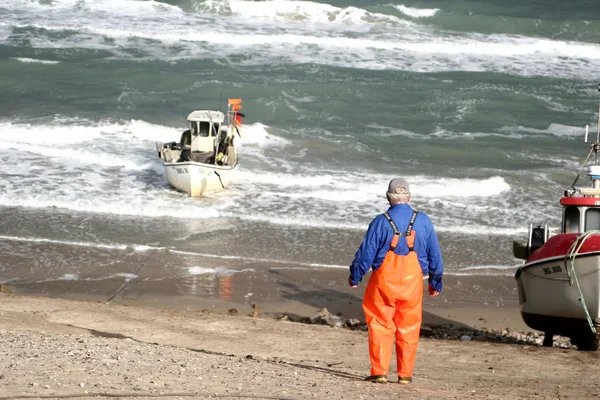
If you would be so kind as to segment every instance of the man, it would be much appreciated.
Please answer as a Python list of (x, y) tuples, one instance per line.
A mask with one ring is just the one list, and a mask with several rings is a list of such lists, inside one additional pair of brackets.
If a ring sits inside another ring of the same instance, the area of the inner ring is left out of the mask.
[(181, 150), (180, 157), (178, 162), (190, 161), (191, 153), (191, 149), (192, 133), (190, 129), (186, 129), (182, 134), (180, 140), (180, 146)]
[(189, 128), (182, 133), (180, 140), (180, 144), (182, 148), (185, 147), (191, 147), (192, 135), (191, 131)]
[(361, 282), (362, 278), (372, 266), (373, 271), (366, 288), (363, 303), (363, 309), (368, 327), (369, 350), (371, 365), (371, 375), (364, 380), (385, 384), (388, 380), (388, 370), (392, 355), (392, 345), (395, 337), (398, 378), (399, 383), (407, 384), (412, 382), (412, 375), (418, 343), (422, 318), (423, 276), (428, 275), (428, 291), (430, 296), (438, 296), (442, 289), (443, 263), (437, 237), (432, 222), (426, 214), (413, 210), (408, 203), (410, 199), (409, 183), (403, 177), (389, 181), (387, 196), (390, 207), (387, 212), (373, 219), (350, 267), (349, 285), (354, 288)]

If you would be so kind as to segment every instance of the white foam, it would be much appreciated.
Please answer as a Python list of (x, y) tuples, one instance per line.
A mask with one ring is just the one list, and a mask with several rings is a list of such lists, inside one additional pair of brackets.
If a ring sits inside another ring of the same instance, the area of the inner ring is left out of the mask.
[(61, 61), (42, 60), (38, 59), (26, 58), (13, 58), (23, 63), (30, 63), (49, 64), (59, 64), (60, 62)]
[[(171, 254), (176, 254), (192, 256), (228, 260), (236, 260), (246, 262), (273, 264), (292, 264), (298, 266), (328, 268), (347, 268), (347, 266), (340, 265), (313, 263), (306, 263), (300, 262), (239, 256), (233, 255), (221, 255), (206, 253), (176, 250), (172, 248), (143, 245), (129, 244), (112, 244), (56, 240), (31, 237), (27, 238), (1, 235), (0, 240), (40, 243), (48, 243), (68, 246), (98, 248), (101, 249), (114, 249), (118, 250), (131, 249), (135, 252), (160, 251), (168, 250)], [(210, 268), (195, 266), (189, 268), (188, 272), (192, 275), (211, 274), (226, 274), (240, 272), (254, 271), (254, 269), (232, 270), (222, 267)], [(132, 274), (117, 274), (116, 276), (136, 276)]]
[[(551, 123), (548, 128), (547, 131), (552, 134), (559, 137), (575, 137), (583, 139), (585, 135), (585, 127), (576, 127), (564, 125), (556, 123)], [(590, 134), (589, 135), (588, 140), (595, 139), (595, 133), (594, 126), (591, 126), (589, 130)]]
[(276, 225), (313, 228), (327, 228), (351, 230), (365, 231), (369, 223), (352, 222), (344, 221), (342, 220), (336, 221), (334, 216), (329, 216), (326, 220), (321, 216), (308, 217), (306, 216), (296, 217), (274, 216), (273, 213), (254, 213), (252, 214), (240, 215), (239, 218), (245, 221), (266, 222), (270, 224)]
[[(21, 198), (15, 197), (0, 196), (0, 205), (9, 207), (42, 208), (49, 208), (54, 207), (69, 210), (111, 215), (122, 215), (156, 217), (167, 217), (187, 219), (206, 219), (219, 217), (220, 213), (217, 209), (191, 203), (192, 199), (181, 194), (181, 199), (169, 199), (164, 197), (158, 198), (154, 196), (141, 200), (144, 195), (144, 188), (133, 190), (129, 189), (133, 192), (123, 196), (103, 195), (94, 191), (84, 191), (80, 188), (78, 193), (74, 191), (72, 195), (62, 196), (52, 199), (47, 199), (41, 196), (34, 196)], [(186, 207), (181, 205), (186, 202), (190, 202)], [(48, 190), (45, 196), (52, 195)]]
[[(345, 27), (352, 26), (356, 29), (366, 30), (373, 21), (387, 22), (392, 21), (397, 24), (408, 25), (411, 23), (386, 14), (371, 13), (363, 9), (351, 6), (342, 8), (323, 3), (293, 0), (269, 0), (263, 1), (229, 0), (227, 4), (234, 15), (245, 18), (262, 19), (266, 21), (285, 22), (296, 25), (309, 23), (316, 25), (323, 29), (329, 29), (341, 25)], [(209, 3), (212, 11), (227, 8), (216, 6), (214, 1)]]
[(101, 12), (125, 16), (139, 16), (141, 15), (154, 16), (158, 13), (162, 14), (168, 13), (174, 16), (182, 15), (183, 11), (179, 7), (153, 0), (146, 0), (142, 1), (132, 0), (104, 0), (100, 1), (94, 0), (53, 0), (49, 2), (22, 0), (3, 0), (6, 8), (29, 9), (37, 12), (42, 11), (45, 13), (53, 11), (57, 11), (62, 13), (71, 12), (88, 12), (86, 13)]
[[(185, 195), (180, 195), (169, 189), (163, 168), (149, 139), (181, 134), (177, 129), (135, 121), (127, 123), (106, 123), (91, 127), (87, 121), (70, 121), (80, 125), (33, 125), (0, 123), (0, 148), (6, 160), (0, 166), (0, 172), (8, 176), (19, 174), (20, 180), (7, 180), (0, 195), (0, 205), (33, 208), (56, 207), (78, 211), (123, 215), (158, 216), (174, 216), (184, 218), (211, 218), (219, 215), (218, 208), (202, 206)], [(157, 176), (158, 186), (149, 186), (148, 182), (139, 179), (140, 174), (149, 172)]]
[(86, 247), (106, 249), (111, 249), (124, 250), (130, 246), (124, 245), (118, 245), (98, 243), (84, 242), (78, 242), (57, 240), (42, 238), (28, 237), (28, 238), (13, 236), (0, 235), (0, 239), (3, 240), (23, 242), (44, 243), (48, 243), (81, 247)]
[(90, 277), (82, 279), (82, 280), (87, 281), (100, 281), (117, 278), (126, 278), (124, 279), (127, 283), (128, 282), (139, 277), (135, 274), (122, 272), (123, 273), (117, 273), (106, 276), (94, 277)]
[[(139, 39), (143, 40), (144, 52), (150, 58), (170, 61), (180, 59), (212, 59), (217, 49), (221, 57), (242, 56), (240, 63), (248, 65), (319, 64), (361, 69), (384, 69), (423, 72), (464, 71), (487, 71), (526, 76), (544, 76), (589, 79), (600, 67), (600, 44), (500, 34), (475, 34), (460, 32), (442, 32), (388, 15), (371, 13), (355, 7), (339, 8), (330, 5), (303, 1), (234, 1), (228, 4), (231, 11), (218, 16), (185, 13), (178, 7), (152, 1), (126, 1), (110, 0), (106, 2), (62, 0), (42, 5), (21, 0), (10, 0), (10, 8), (30, 10), (31, 19), (10, 17), (6, 23), (13, 27), (36, 28), (40, 31), (29, 39), (34, 48), (81, 48), (111, 51), (117, 58), (135, 58), (140, 56), (127, 50)], [(405, 13), (420, 17), (434, 14), (434, 9), (420, 10), (398, 5)], [(69, 32), (60, 38), (55, 35), (46, 36), (45, 32)], [(221, 1), (219, 8), (228, 9), (227, 2)], [(196, 29), (200, 23), (204, 29)]]
[[(162, 164), (156, 155), (153, 140), (166, 141), (179, 140), (181, 129), (138, 121), (93, 123), (89, 121), (57, 117), (54, 122), (46, 125), (14, 124), (0, 121), (0, 149), (6, 161), (0, 165), (0, 173), (20, 176), (20, 180), (7, 180), (0, 195), (0, 206), (36, 208), (56, 207), (70, 210), (115, 215), (180, 218), (195, 220), (228, 217), (277, 225), (345, 229), (363, 231), (372, 217), (387, 207), (383, 189), (394, 176), (362, 170), (329, 170), (289, 157), (282, 163), (280, 153), (268, 151), (273, 147), (293, 146), (292, 142), (268, 132), (270, 128), (260, 123), (241, 126), (242, 157), (256, 157), (238, 168), (236, 177), (225, 195), (218, 194), (201, 201), (176, 192), (169, 187)], [(410, 177), (415, 205), (430, 215), (439, 231), (472, 234), (510, 235), (525, 229), (525, 223), (516, 230), (512, 228), (517, 217), (521, 218), (520, 210), (515, 210), (512, 216), (497, 210), (505, 195), (510, 195), (511, 187), (502, 175), (483, 178), (449, 178), (422, 175)], [(156, 182), (150, 183), (139, 176), (153, 176)], [(464, 220), (464, 208), (470, 209), (468, 220)], [(257, 165), (256, 159), (266, 163)]]
[(450, 233), (479, 236), (483, 235), (506, 236), (516, 236), (520, 234), (527, 233), (528, 229), (524, 222), (523, 226), (517, 227), (498, 227), (494, 226), (470, 225), (450, 224), (452, 225), (435, 224), (435, 228), (436, 232), (445, 233)]
[[(89, 282), (101, 281), (118, 278), (124, 278), (124, 282), (128, 282), (139, 277), (135, 274), (129, 273), (122, 272), (124, 273), (117, 273), (105, 276), (101, 276), (81, 278), (78, 274), (65, 274), (57, 278), (50, 278), (41, 280), (31, 281), (28, 283), (40, 283), (51, 282), (57, 280), (79, 280)], [(15, 281), (18, 281), (23, 278), (15, 278), (11, 280), (1, 281), (0, 283), (7, 283)]]
[(284, 138), (271, 134), (267, 130), (268, 126), (258, 122), (251, 124), (243, 124), (238, 128), (241, 137), (239, 139), (240, 147), (251, 145), (262, 147), (282, 147), (290, 144), (290, 142)]
[(8, 39), (12, 33), (12, 30), (10, 26), (6, 23), (0, 21), (0, 42), (5, 43)]
[(273, 19), (283, 19), (295, 21), (307, 21), (325, 23), (335, 20), (336, 16), (341, 9), (328, 4), (318, 3), (307, 1), (281, 0), (251, 1), (228, 1), (232, 12), (241, 15), (254, 18), (259, 17)]
[(63, 149), (33, 145), (0, 143), (0, 150), (15, 150), (24, 153), (34, 153), (38, 155), (50, 158), (62, 158), (72, 163), (76, 163), (80, 166), (83, 164), (97, 165), (105, 167), (123, 167), (127, 169), (135, 169), (140, 170), (145, 169), (144, 165), (140, 165), (125, 158), (120, 159), (110, 155), (102, 154), (96, 154), (86, 150)]
[(166, 142), (173, 141), (179, 141), (182, 133), (184, 129), (187, 129), (187, 124), (182, 118), (182, 124), (181, 128), (175, 128), (154, 124), (139, 120), (132, 120), (128, 122), (120, 124), (116, 124), (116, 130), (114, 133), (129, 139), (133, 138), (142, 140), (157, 141), (162, 141)]
[(429, 9), (413, 8), (402, 5), (391, 5), (395, 8), (402, 13), (410, 17), (415, 18), (427, 18), (432, 17), (440, 10), (436, 8), (434, 9)]
[[(364, 231), (372, 218), (386, 208), (387, 202), (382, 190), (393, 176), (346, 172), (320, 171), (321, 175), (295, 169), (294, 173), (280, 173), (252, 171), (242, 171), (239, 180), (244, 182), (244, 193), (231, 193), (238, 207), (250, 210), (244, 214), (223, 209), (220, 215), (235, 217), (247, 221), (260, 221), (278, 225), (341, 229)], [(411, 180), (413, 196), (413, 206), (428, 213), (435, 222), (436, 229), (442, 232), (460, 233), (467, 235), (512, 235), (526, 232), (525, 224), (514, 227), (514, 220), (519, 214), (503, 212), (506, 199), (512, 198), (511, 187), (503, 177), (498, 176), (482, 179), (462, 178), (444, 178), (425, 176), (413, 176)], [(264, 210), (289, 210), (283, 213)], [(465, 209), (470, 211), (465, 220)]]
[(137, 145), (147, 146), (150, 150), (153, 146), (149, 143), (140, 142), (139, 140), (159, 140), (167, 138), (174, 140), (179, 140), (181, 130), (134, 120), (124, 123), (110, 123), (106, 122), (95, 125), (88, 121), (82, 120), (77, 120), (67, 124), (38, 125), (24, 124), (14, 124), (10, 122), (0, 122), (0, 150), (16, 150), (23, 153), (29, 153), (49, 158), (64, 159), (66, 163), (81, 165), (86, 164), (99, 165), (105, 167), (123, 167), (129, 169), (142, 170), (148, 167), (148, 160), (133, 161), (129, 154), (125, 154), (121, 157), (106, 152), (106, 148), (94, 142), (101, 140), (113, 141), (113, 147), (130, 150)]
[[(253, 212), (252, 214), (236, 215), (237, 218), (245, 221), (264, 222), (275, 225), (312, 228), (329, 229), (352, 230), (354, 231), (365, 232), (370, 221), (363, 218), (356, 220), (348, 220), (347, 215), (330, 214), (325, 218), (321, 215), (309, 216), (305, 215), (299, 216), (277, 216), (272, 213)], [(517, 227), (511, 226), (477, 225), (471, 222), (466, 224), (464, 220), (452, 218), (445, 218), (443, 214), (439, 216), (427, 213), (433, 218), (435, 229), (438, 233), (445, 233), (460, 234), (470, 236), (509, 236), (511, 237), (527, 233), (528, 229), (525, 222)], [(355, 215), (374, 217), (386, 209), (382, 206), (378, 212), (372, 213), (368, 213), (360, 212)], [(223, 213), (223, 216), (227, 216), (227, 213)]]
[[(374, 198), (383, 197), (382, 189), (394, 176), (369, 173), (338, 172), (330, 171), (321, 175), (300, 173), (259, 173), (248, 171), (243, 171), (240, 176), (242, 180), (254, 183), (272, 184), (280, 188), (291, 187), (295, 188), (316, 189), (311, 191), (277, 192), (261, 192), (267, 195), (282, 195), (288, 197), (301, 198), (312, 197), (330, 200), (339, 200), (344, 198), (343, 194), (345, 191), (354, 193), (353, 199), (370, 201)], [(503, 177), (497, 176), (483, 179), (463, 178), (450, 178), (423, 176), (412, 176), (411, 180), (413, 196), (426, 197), (438, 199), (442, 197), (491, 197), (510, 190), (510, 186)]]
[[(137, 139), (158, 141), (168, 138), (180, 137), (182, 129), (153, 124), (143, 121), (135, 120), (120, 122), (95, 122), (79, 119), (66, 119), (57, 116), (52, 124), (38, 125), (14, 123), (8, 121), (0, 122), (0, 142), (6, 141), (16, 143), (23, 143), (45, 145), (76, 144), (95, 140), (99, 138), (117, 138), (121, 140), (130, 142), (133, 138)], [(182, 127), (185, 123), (182, 119)]]
[(441, 139), (446, 140), (450, 140), (461, 139), (470, 140), (478, 138), (493, 137), (498, 137), (514, 139), (521, 139), (529, 137), (514, 131), (517, 129), (509, 129), (505, 128), (498, 132), (455, 132), (437, 127), (433, 132), (418, 133), (396, 127), (388, 127), (374, 123), (368, 125), (369, 129), (368, 134), (373, 136), (382, 137), (389, 137), (400, 136), (420, 140), (437, 140)]
[(227, 276), (231, 276), (237, 273), (251, 272), (255, 272), (255, 270), (251, 268), (244, 269), (240, 270), (236, 270), (223, 267), (210, 268), (197, 266), (192, 267), (188, 267), (188, 271), (190, 275), (208, 275)]
[(412, 190), (415, 196), (421, 196), (438, 198), (451, 197), (457, 197), (461, 198), (468, 197), (487, 197), (496, 196), (502, 193), (510, 190), (510, 187), (503, 177), (497, 176), (485, 179), (476, 179), (466, 178), (462, 179), (450, 178), (441, 178), (434, 182), (428, 177), (424, 177), (415, 179), (416, 182)]
[(459, 268), (459, 271), (464, 271), (485, 270), (515, 270), (522, 264), (519, 264), (515, 265), (485, 265), (471, 266), (463, 267)]
[(448, 269), (444, 271), (444, 276), (463, 276), (467, 277), (480, 276), (513, 276), (515, 272), (506, 272), (502, 270), (481, 270), (465, 272), (460, 272)]
[(53, 145), (69, 143), (79, 143), (92, 140), (100, 136), (104, 129), (109, 127), (99, 126), (59, 125), (43, 125), (21, 124), (14, 124), (10, 122), (0, 122), (0, 142), (23, 143), (45, 145)]
[[(554, 123), (550, 123), (547, 129), (540, 129), (524, 126), (506, 126), (499, 129), (500, 132), (509, 132), (507, 133), (522, 132), (532, 134), (526, 136), (527, 138), (538, 137), (545, 137), (551, 135), (559, 137), (574, 138), (579, 138), (583, 139), (585, 135), (585, 125), (581, 126), (573, 126)], [(589, 126), (590, 139), (595, 138), (595, 133), (597, 129), (597, 124), (591, 123)]]
[[(350, 189), (353, 183), (344, 181), (336, 182), (336, 177), (332, 174), (312, 175), (314, 174), (296, 173), (270, 172), (260, 171), (241, 170), (238, 175), (242, 180), (256, 184), (270, 184), (281, 188), (288, 187), (316, 188), (329, 186), (333, 187), (339, 183), (338, 189)], [(351, 177), (342, 179), (350, 179), (357, 176), (353, 175)]]

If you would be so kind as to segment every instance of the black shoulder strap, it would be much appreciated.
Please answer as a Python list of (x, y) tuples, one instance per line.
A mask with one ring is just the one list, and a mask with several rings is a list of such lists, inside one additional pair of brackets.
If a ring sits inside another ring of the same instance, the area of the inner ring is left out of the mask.
[(405, 234), (406, 236), (410, 236), (414, 223), (418, 213), (418, 211), (414, 210), (409, 223), (407, 230)]
[(412, 215), (406, 232), (404, 232), (400, 233), (395, 223), (392, 219), (390, 215), (386, 212), (383, 214), (386, 218), (390, 224), (393, 230), (395, 235), (404, 236), (410, 236), (416, 218), (418, 213), (418, 211), (414, 210)]
[(395, 223), (392, 219), (390, 215), (386, 212), (385, 211), (384, 215), (390, 224), (393, 230), (395, 235), (401, 235)]

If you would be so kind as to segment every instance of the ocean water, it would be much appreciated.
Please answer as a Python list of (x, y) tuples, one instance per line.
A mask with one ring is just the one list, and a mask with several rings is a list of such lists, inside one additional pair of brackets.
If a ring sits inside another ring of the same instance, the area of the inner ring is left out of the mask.
[[(0, 283), (25, 283), (43, 269), (48, 280), (135, 278), (135, 271), (117, 267), (120, 259), (165, 254), (163, 268), (191, 275), (227, 275), (264, 268), (345, 269), (349, 265), (371, 219), (388, 208), (384, 194), (389, 179), (406, 176), (412, 186), (412, 205), (431, 216), (439, 236), (447, 273), (469, 275), (512, 275), (521, 261), (512, 256), (512, 239), (525, 239), (529, 222), (548, 223), (556, 231), (560, 221), (559, 196), (573, 180), (590, 146), (582, 142), (587, 124), (593, 137), (598, 129), (600, 50), (600, 4), (587, 1), (505, 2), (418, 0), (334, 0), (327, 2), (282, 0), (2, 0), (0, 8)], [(228, 190), (197, 199), (172, 190), (155, 151), (155, 142), (177, 141), (190, 111), (197, 109), (224, 109), (228, 98), (242, 98), (244, 114), (238, 174)]]

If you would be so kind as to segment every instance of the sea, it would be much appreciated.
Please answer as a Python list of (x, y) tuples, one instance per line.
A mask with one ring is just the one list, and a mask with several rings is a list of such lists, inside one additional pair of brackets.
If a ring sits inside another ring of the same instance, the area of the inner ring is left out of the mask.
[[(598, 133), (600, 65), (600, 3), (591, 1), (375, 0), (263, 0), (1, 0), (0, 9), (0, 284), (17, 286), (39, 281), (80, 281), (139, 278), (141, 261), (161, 258), (150, 279), (159, 281), (167, 276), (212, 277), (258, 273), (263, 269), (297, 269), (307, 276), (327, 269), (345, 275), (372, 218), (388, 209), (385, 193), (390, 178), (403, 177), (410, 181), (413, 207), (431, 217), (438, 235), (447, 275), (512, 276), (522, 261), (512, 255), (513, 240), (526, 241), (529, 224), (548, 224), (552, 232), (558, 232), (561, 218), (560, 196), (574, 181)], [(156, 150), (156, 143), (178, 141), (190, 111), (201, 109), (225, 110), (229, 97), (243, 100), (238, 172), (227, 190), (194, 199), (171, 188)], [(579, 184), (589, 181), (584, 169)]]

